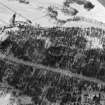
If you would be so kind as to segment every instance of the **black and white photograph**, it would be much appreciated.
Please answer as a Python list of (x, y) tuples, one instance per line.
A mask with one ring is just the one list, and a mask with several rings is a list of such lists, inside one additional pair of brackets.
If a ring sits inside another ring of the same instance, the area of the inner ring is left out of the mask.
[(0, 105), (105, 105), (105, 0), (0, 0)]

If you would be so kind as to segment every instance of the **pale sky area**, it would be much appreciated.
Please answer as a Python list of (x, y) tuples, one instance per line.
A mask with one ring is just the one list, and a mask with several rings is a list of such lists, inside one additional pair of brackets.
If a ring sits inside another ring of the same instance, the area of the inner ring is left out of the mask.
[[(42, 25), (43, 26), (53, 26), (54, 24), (54, 22), (47, 17), (46, 14), (45, 10), (42, 10), (38, 8), (38, 7), (42, 6), (46, 8), (47, 7), (50, 5), (52, 5), (61, 6), (63, 2), (63, 0), (30, 0), (30, 5), (26, 5), (18, 2), (19, 1), (7, 0), (0, 0), (0, 2), (6, 5), (10, 8), (19, 13), (21, 13), (21, 14), (29, 19), (34, 23), (38, 23)], [(101, 21), (105, 23), (105, 7), (100, 3), (96, 0), (88, 0), (90, 1), (95, 5), (94, 9), (89, 12), (83, 8), (84, 7), (76, 4), (70, 5), (75, 8), (80, 11), (79, 12), (77, 15), (78, 16), (83, 16), (89, 18), (95, 19)], [(6, 24), (9, 23), (9, 19), (10, 19), (13, 13), (2, 5), (0, 3), (0, 21), (1, 26), (2, 24)], [(59, 11), (58, 17), (59, 19), (63, 19), (64, 20), (72, 17), (70, 16), (66, 16), (60, 12)], [(17, 16), (16, 20), (24, 20), (24, 19), (18, 16)], [(3, 21), (5, 22), (1, 22), (2, 21)]]

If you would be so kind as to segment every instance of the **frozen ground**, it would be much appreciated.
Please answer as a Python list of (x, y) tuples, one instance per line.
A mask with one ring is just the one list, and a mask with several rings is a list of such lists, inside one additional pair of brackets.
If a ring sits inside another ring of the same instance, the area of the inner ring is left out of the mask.
[[(61, 6), (63, 2), (63, 0), (42, 0), (44, 1), (40, 0), (30, 0), (30, 5), (23, 4), (18, 2), (19, 1), (7, 0), (0, 0), (0, 2), (6, 5), (10, 8), (17, 12), (22, 14), (24, 16), (31, 20), (34, 23), (32, 24), (37, 23), (38, 23), (42, 25), (43, 26), (51, 26), (55, 25), (53, 20), (52, 22), (46, 15), (45, 17), (46, 13), (46, 12), (38, 8), (41, 6), (44, 6), (45, 8), (50, 5), (52, 5)], [(99, 1), (95, 0), (90, 0), (95, 6), (94, 10), (88, 11), (83, 8), (84, 7), (76, 4), (73, 4), (72, 7), (74, 7), (79, 10), (79, 14), (78, 12), (77, 16), (83, 16), (87, 18), (90, 18), (95, 19), (101, 21), (105, 23), (105, 9), (103, 5), (99, 2), (100, 0)], [(13, 13), (13, 12), (9, 10), (2, 5), (0, 3), (0, 24), (2, 25), (4, 24), (8, 24), (9, 20)], [(71, 18), (71, 16), (64, 16), (60, 11), (58, 17), (60, 19), (66, 20), (65, 19)], [(18, 15), (17, 20), (25, 20), (19, 16)]]

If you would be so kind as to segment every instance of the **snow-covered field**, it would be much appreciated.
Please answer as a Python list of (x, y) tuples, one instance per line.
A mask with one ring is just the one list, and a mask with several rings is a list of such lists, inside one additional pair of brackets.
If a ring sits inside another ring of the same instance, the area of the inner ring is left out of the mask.
[[(29, 19), (34, 23), (32, 24), (38, 23), (42, 25), (43, 26), (52, 26), (54, 25), (54, 21), (53, 21), (46, 16), (46, 12), (38, 7), (41, 7), (42, 6), (46, 8), (47, 7), (50, 5), (55, 5), (59, 7), (60, 6), (61, 6), (64, 0), (30, 0), (30, 4), (29, 5), (27, 4), (19, 3), (18, 1), (12, 0), (0, 0), (0, 25), (7, 24), (9, 23), (9, 19), (10, 19), (13, 13), (13, 12), (8, 9), (1, 4), (2, 3), (9, 7), (10, 8), (14, 11), (15, 11), (22, 14), (23, 16), (28, 18)], [(90, 1), (95, 5), (94, 9), (93, 9), (90, 11), (84, 10), (86, 9), (82, 8), (84, 7), (77, 4), (71, 4), (72, 8), (73, 7), (80, 11), (79, 12), (77, 15), (78, 16), (83, 16), (87, 18), (90, 18), (95, 19), (101, 21), (105, 23), (105, 7), (97, 0), (88, 0)], [(59, 19), (63, 19), (63, 20), (73, 17), (71, 16), (65, 16), (63, 13), (59, 12), (58, 17)], [(23, 20), (25, 19), (19, 16), (17, 16), (16, 20)]]

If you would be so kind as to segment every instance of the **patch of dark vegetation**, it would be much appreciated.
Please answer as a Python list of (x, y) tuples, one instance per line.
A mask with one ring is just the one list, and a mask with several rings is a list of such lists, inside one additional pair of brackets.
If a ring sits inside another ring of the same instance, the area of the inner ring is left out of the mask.
[[(90, 48), (86, 49), (87, 43), (87, 41), (84, 35), (100, 38), (105, 32), (104, 30), (97, 28), (92, 27), (83, 29), (83, 28), (76, 27), (62, 28), (58, 27), (48, 28), (36, 28), (32, 26), (25, 26), (21, 28), (20, 27), (19, 31), (14, 32), (14, 31), (9, 32), (10, 35), (7, 40), (0, 44), (0, 51), (4, 53), (8, 52), (8, 54), (12, 54), (15, 57), (24, 61), (27, 61), (48, 66), (55, 68), (60, 68), (66, 70), (72, 71), (74, 73), (82, 74), (86, 76), (91, 77), (97, 78), (104, 81), (104, 72), (102, 76), (101, 75), (103, 71), (104, 67), (105, 66), (102, 66), (105, 61), (104, 50), (105, 50), (103, 47), (103, 50), (96, 49), (92, 49)], [(48, 38), (51, 43), (48, 48), (45, 48), (46, 41)]]
[[(99, 92), (105, 92), (105, 86), (101, 85), (99, 87), (99, 84), (74, 77), (65, 76), (59, 73), (57, 73), (49, 71), (38, 69), (34, 68), (30, 66), (27, 66), (19, 64), (15, 64), (10, 62), (8, 63), (1, 61), (0, 66), (3, 69), (0, 69), (0, 72), (2, 72), (1, 81), (7, 83), (16, 89), (20, 90), (21, 94), (26, 95), (30, 97), (32, 97), (33, 105), (39, 105), (42, 103), (47, 103), (44, 105), (48, 105), (48, 103), (54, 103), (61, 102), (58, 104), (63, 105), (69, 103), (69, 104), (76, 103), (81, 104), (82, 96), (83, 95), (84, 95), (83, 91), (90, 91), (88, 90), (91, 86), (91, 88), (94, 92), (98, 91)], [(3, 68), (4, 67), (6, 68)]]
[(86, 2), (84, 5), (84, 8), (88, 10), (90, 10), (94, 8), (96, 6), (94, 5), (90, 2)]
[(75, 3), (77, 3), (79, 5), (83, 5), (85, 9), (90, 10), (94, 8), (95, 6), (93, 3), (87, 0), (83, 1), (84, 0), (65, 0), (63, 4), (65, 7), (70, 7), (70, 4)]

